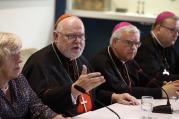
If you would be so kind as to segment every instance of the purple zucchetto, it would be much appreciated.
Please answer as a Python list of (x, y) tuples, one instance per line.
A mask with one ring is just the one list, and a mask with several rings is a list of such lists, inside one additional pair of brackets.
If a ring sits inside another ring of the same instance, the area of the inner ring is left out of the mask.
[(158, 23), (159, 23), (165, 19), (170, 17), (174, 17), (177, 16), (173, 13), (169, 11), (165, 11), (161, 13), (157, 16), (157, 17), (155, 22)]
[(113, 33), (117, 30), (125, 26), (132, 25), (128, 22), (121, 22), (116, 25), (115, 26), (113, 29), (112, 33)]

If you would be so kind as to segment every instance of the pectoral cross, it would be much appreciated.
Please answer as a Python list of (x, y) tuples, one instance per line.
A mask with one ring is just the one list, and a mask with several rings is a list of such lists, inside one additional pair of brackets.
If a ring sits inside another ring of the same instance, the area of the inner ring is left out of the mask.
[(163, 75), (169, 75), (170, 73), (165, 69), (164, 68)]
[(82, 101), (80, 102), (83, 106), (86, 113), (87, 112), (86, 103), (87, 105), (87, 100), (84, 99), (83, 95), (81, 95), (81, 97)]

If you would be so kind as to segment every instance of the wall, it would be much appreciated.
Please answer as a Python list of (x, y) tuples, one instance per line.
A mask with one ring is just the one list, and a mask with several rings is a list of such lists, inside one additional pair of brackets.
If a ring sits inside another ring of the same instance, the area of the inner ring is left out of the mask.
[(56, 0), (55, 14), (55, 18), (57, 21), (57, 18), (63, 14), (64, 14), (66, 7), (66, 1), (68, 0)]
[(143, 1), (145, 2), (144, 9), (146, 10), (144, 10), (146, 14), (151, 14), (156, 15), (162, 11), (167, 10), (172, 11), (178, 15), (179, 17), (179, 9), (178, 4), (179, 6), (179, 0), (110, 0), (112, 1), (111, 6), (112, 6), (111, 9), (114, 10), (115, 10), (116, 7), (121, 8), (127, 8), (128, 10), (128, 12), (132, 12), (136, 13), (137, 9), (137, 2), (139, 1)]
[(7, 32), (11, 32), (15, 33), (21, 37), (23, 45), (23, 48), (28, 48), (33, 47), (39, 49), (47, 45), (52, 37), (52, 32), (54, 20), (54, 18), (55, 0), (1, 0), (0, 3), (0, 31)]

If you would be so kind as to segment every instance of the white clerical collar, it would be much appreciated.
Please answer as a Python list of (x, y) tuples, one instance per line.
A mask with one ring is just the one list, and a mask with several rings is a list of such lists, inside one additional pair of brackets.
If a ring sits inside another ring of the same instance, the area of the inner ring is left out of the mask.
[(152, 36), (154, 37), (161, 47), (162, 46), (164, 48), (165, 48), (156, 36), (154, 32), (152, 30), (151, 32)]

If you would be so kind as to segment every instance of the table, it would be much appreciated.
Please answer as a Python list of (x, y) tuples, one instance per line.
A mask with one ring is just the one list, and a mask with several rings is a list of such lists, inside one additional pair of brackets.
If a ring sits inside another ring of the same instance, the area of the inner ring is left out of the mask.
[[(150, 112), (148, 113), (144, 111), (141, 110), (141, 105), (134, 106), (130, 105), (126, 105), (118, 104), (116, 103), (109, 106), (107, 107), (109, 107), (115, 111), (117, 113), (118, 113), (121, 118), (122, 119), (146, 119), (147, 115), (149, 117), (148, 119), (179, 119), (179, 100), (170, 100), (172, 107), (173, 105), (174, 112), (173, 114), (169, 114), (155, 113)], [(118, 119), (118, 117), (113, 113), (106, 108), (104, 106), (103, 108), (93, 111), (92, 111), (76, 116), (77, 117), (73, 117), (73, 119)], [(162, 104), (166, 104), (166, 99), (161, 99), (159, 100), (154, 100), (154, 106), (156, 106)]]

